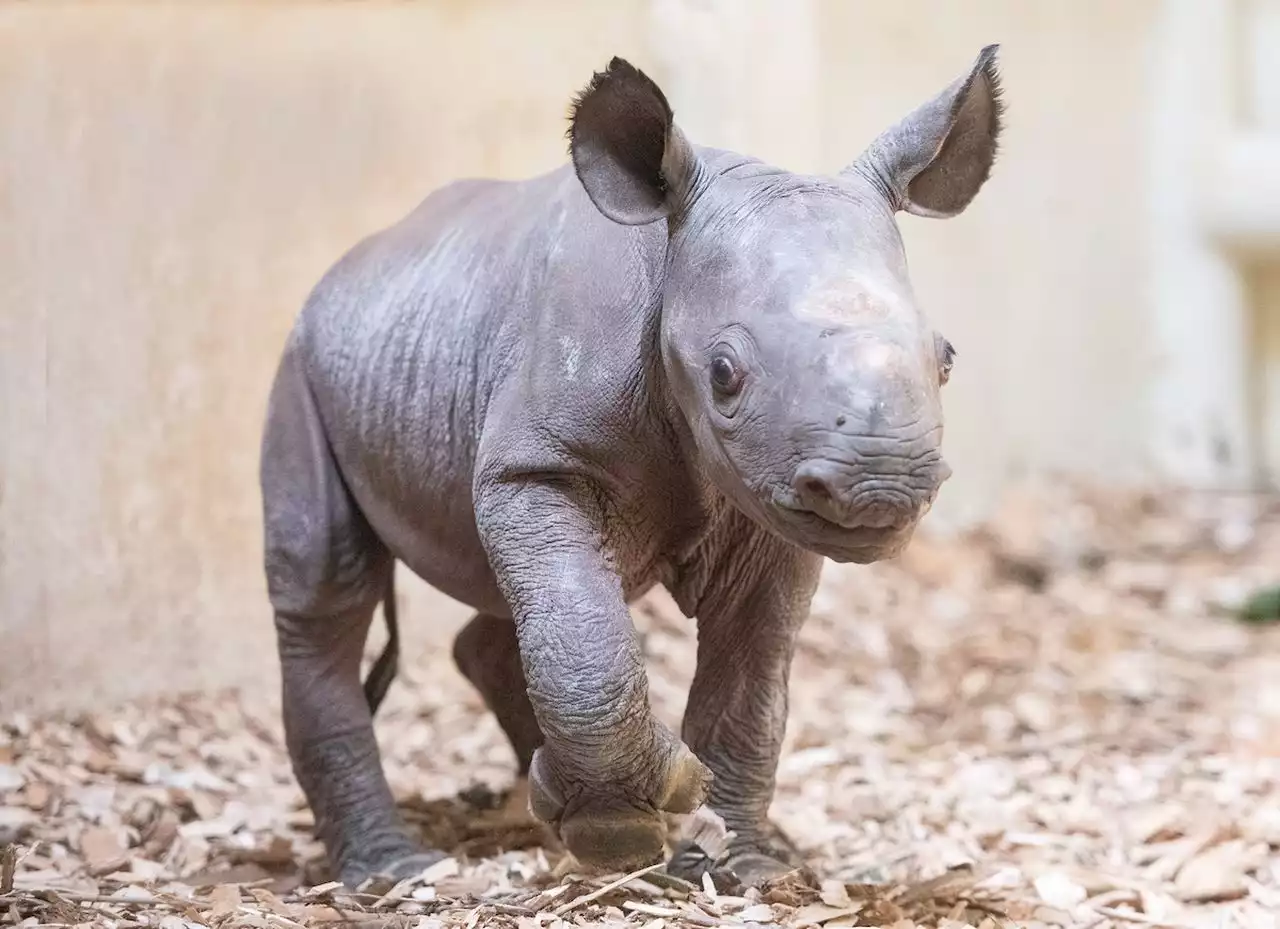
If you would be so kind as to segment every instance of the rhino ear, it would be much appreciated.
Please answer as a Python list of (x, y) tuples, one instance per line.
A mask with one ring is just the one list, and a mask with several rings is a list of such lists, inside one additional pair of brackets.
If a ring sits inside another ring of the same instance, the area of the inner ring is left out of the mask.
[(1004, 110), (999, 73), (996, 64), (997, 44), (984, 47), (969, 71), (883, 133), (844, 172), (870, 178), (885, 189), (895, 208), (920, 216), (943, 218), (957, 215), (969, 205), (988, 178), (995, 159)]
[(648, 76), (621, 58), (614, 57), (605, 71), (595, 73), (591, 81), (573, 103), (569, 132), (570, 152), (576, 174), (594, 205), (609, 219), (627, 225), (642, 225), (667, 217), (682, 204), (697, 159), (690, 145), (673, 121), (672, 111), (663, 92)]

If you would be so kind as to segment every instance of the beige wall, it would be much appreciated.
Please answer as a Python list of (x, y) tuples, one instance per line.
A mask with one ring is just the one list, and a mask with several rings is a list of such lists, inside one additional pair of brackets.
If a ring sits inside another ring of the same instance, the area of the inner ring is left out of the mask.
[[(1002, 41), (1010, 116), (1005, 153), (992, 184), (966, 216), (947, 222), (903, 220), (920, 296), (962, 353), (949, 397), (951, 459), (957, 468), (938, 519), (980, 515), (1008, 473), (1022, 467), (1131, 468), (1139, 459), (1144, 377), (1140, 233), (1145, 44), (1156, 0), (1027, 3), (1023, 0), (779, 3), (743, 0), (723, 34), (696, 32), (696, 4), (669, 2), (474, 2), (0, 5), (0, 712), (22, 706), (81, 706), (160, 688), (274, 684), (273, 646), (259, 563), (258, 439), (263, 403), (279, 347), (306, 292), (330, 262), (361, 235), (398, 217), (433, 187), (459, 175), (526, 176), (564, 160), (563, 118), (570, 95), (614, 53), (631, 57), (666, 83), (679, 118), (701, 142), (742, 146), (793, 168), (835, 170), (886, 124), (958, 74), (987, 41)], [(415, 588), (407, 621), (414, 637), (455, 624), (462, 612)]]

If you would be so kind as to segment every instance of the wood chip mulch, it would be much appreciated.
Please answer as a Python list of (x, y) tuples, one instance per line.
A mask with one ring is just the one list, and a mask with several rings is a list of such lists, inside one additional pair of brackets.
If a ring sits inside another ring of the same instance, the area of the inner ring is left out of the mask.
[[(0, 719), (0, 925), (257, 929), (354, 923), (362, 926), (433, 927), (705, 926), (1242, 927), (1280, 927), (1280, 626), (1249, 597), (1280, 585), (1280, 500), (1273, 497), (1111, 493), (1057, 485), (1015, 492), (987, 526), (953, 537), (923, 534), (898, 561), (864, 568), (829, 568), (796, 658), (787, 744), (781, 764), (774, 819), (813, 865), (762, 889), (684, 884), (655, 871), (588, 879), (528, 815), (501, 733), (437, 643), (409, 662), (377, 720), (391, 785), (427, 841), (452, 855), (409, 882), (351, 893), (330, 881), (282, 746), (277, 707), (269, 700), (217, 693), (142, 702), (84, 716)], [(637, 605), (657, 712), (675, 725), (695, 662), (692, 628), (663, 593)]]

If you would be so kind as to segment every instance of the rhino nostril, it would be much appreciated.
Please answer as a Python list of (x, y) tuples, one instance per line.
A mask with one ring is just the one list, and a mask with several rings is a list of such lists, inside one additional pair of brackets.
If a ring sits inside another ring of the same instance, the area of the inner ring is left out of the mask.
[(840, 475), (830, 463), (820, 460), (811, 460), (800, 465), (793, 477), (792, 484), (797, 500), (801, 507), (826, 519), (838, 522), (845, 518), (846, 494), (840, 481)]
[(829, 499), (832, 495), (829, 487), (822, 479), (815, 477), (808, 477), (801, 481), (799, 487), (802, 495), (812, 497), (816, 499)]
[(801, 508), (842, 526), (869, 529), (897, 530), (908, 526), (917, 519), (924, 504), (924, 496), (895, 481), (858, 474), (847, 466), (822, 459), (812, 459), (801, 464), (793, 475), (792, 484), (796, 502)]

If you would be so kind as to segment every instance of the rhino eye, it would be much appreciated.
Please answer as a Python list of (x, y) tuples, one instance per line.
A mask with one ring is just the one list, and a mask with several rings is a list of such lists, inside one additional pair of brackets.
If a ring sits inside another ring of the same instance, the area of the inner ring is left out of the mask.
[(949, 380), (957, 352), (954, 347), (948, 340), (938, 337), (939, 375), (941, 384), (946, 384)]
[(743, 378), (742, 373), (732, 354), (727, 351), (720, 351), (712, 358), (710, 366), (710, 375), (713, 387), (721, 395), (727, 397), (736, 394), (741, 387)]

